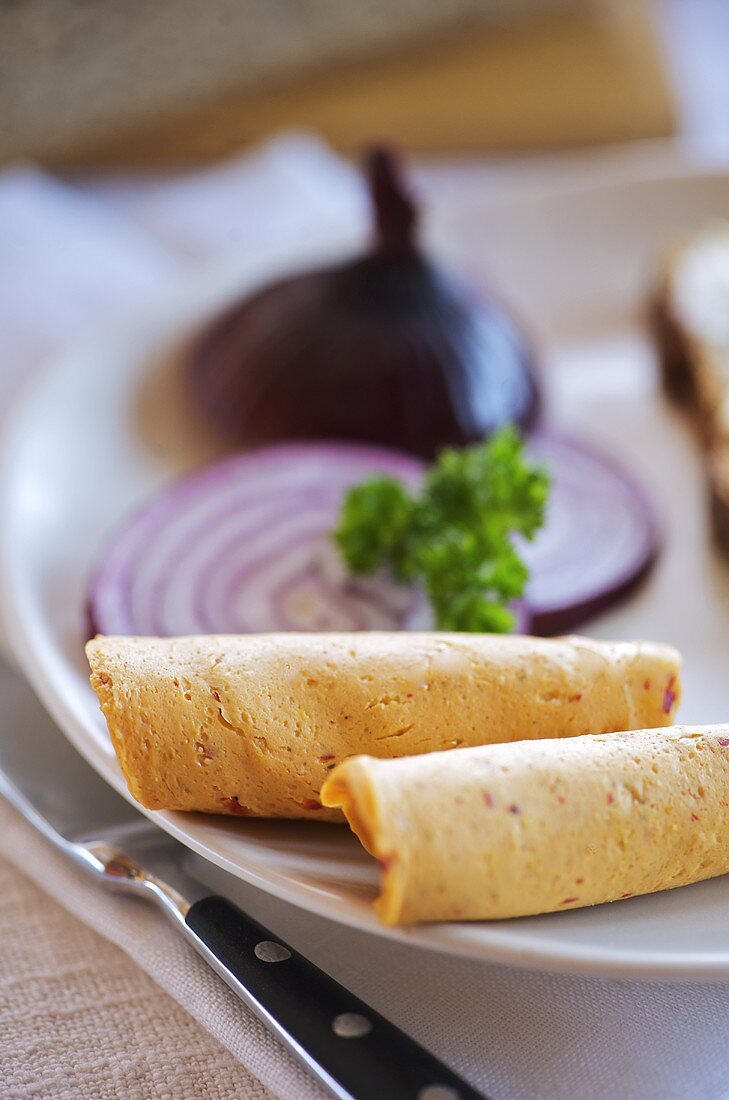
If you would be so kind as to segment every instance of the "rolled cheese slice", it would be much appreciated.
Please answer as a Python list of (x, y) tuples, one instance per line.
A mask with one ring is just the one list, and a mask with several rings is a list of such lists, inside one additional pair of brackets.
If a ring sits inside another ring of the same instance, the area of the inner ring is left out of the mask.
[(495, 745), (398, 760), (378, 760), (365, 756), (346, 761), (329, 776), (322, 790), (322, 801), (329, 807), (342, 807), (355, 833), (383, 867), (381, 893), (375, 906), (385, 924), (461, 919), (500, 919), (572, 909), (683, 885), (729, 872), (729, 725), (644, 730), (570, 739)]
[(512, 636), (361, 632), (349, 634), (287, 634), (172, 638), (99, 637), (87, 645), (92, 684), (99, 697), (119, 761), (132, 794), (149, 808), (341, 820), (339, 810), (322, 808), (318, 793), (330, 769), (348, 757), (363, 753), (384, 758), (524, 738), (545, 738), (669, 723), (678, 703), (680, 657), (671, 647), (650, 644), (608, 643), (571, 638), (547, 640)]

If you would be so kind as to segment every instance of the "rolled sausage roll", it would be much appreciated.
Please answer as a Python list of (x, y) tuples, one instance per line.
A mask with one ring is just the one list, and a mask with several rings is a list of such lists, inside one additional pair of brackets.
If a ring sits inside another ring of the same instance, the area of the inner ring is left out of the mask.
[(340, 761), (357, 754), (392, 757), (522, 738), (545, 738), (669, 723), (678, 703), (680, 658), (674, 649), (662, 645), (595, 642), (580, 638), (546, 640), (523, 637), (375, 632), (346, 634), (288, 634), (173, 638), (99, 637), (86, 646), (92, 677), (123, 773), (133, 794), (145, 807), (275, 817), (307, 817), (342, 820), (340, 811), (322, 806), (318, 793), (329, 771)]
[(343, 808), (353, 830), (382, 867), (381, 893), (375, 907), (385, 924), (462, 919), (500, 919), (572, 909), (688, 884), (729, 872), (729, 725), (645, 730), (563, 740), (525, 741), (387, 761), (364, 756), (342, 763), (328, 778), (320, 795), (325, 806)]

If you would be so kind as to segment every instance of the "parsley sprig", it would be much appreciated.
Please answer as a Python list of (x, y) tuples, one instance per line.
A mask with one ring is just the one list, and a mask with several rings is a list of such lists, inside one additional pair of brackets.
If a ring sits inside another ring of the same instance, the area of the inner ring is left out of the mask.
[(522, 595), (529, 573), (514, 544), (515, 534), (531, 540), (543, 523), (550, 482), (546, 469), (527, 460), (522, 439), (514, 428), (507, 426), (485, 443), (462, 449), (446, 449), (426, 473), (418, 493), (414, 495), (401, 481), (390, 476), (373, 476), (346, 492), (334, 538), (346, 565), (353, 574), (369, 574), (384, 566), (400, 581), (421, 584), (430, 601), (437, 630), (480, 632), (507, 632), (515, 619), (507, 604)]

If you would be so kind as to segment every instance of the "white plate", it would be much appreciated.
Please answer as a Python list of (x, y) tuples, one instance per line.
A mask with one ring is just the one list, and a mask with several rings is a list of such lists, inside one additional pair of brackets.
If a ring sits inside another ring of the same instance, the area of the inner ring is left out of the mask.
[[(729, 575), (708, 548), (701, 468), (691, 432), (659, 396), (650, 348), (634, 321), (662, 246), (679, 228), (697, 225), (727, 208), (729, 178), (718, 171), (654, 175), (642, 169), (606, 183), (589, 175), (576, 186), (486, 201), (472, 198), (456, 212), (435, 212), (433, 236), (441, 251), (466, 263), (477, 276), (487, 268), (513, 304), (538, 329), (547, 350), (547, 382), (554, 421), (616, 452), (646, 485), (664, 519), (666, 538), (661, 561), (647, 586), (626, 605), (588, 625), (600, 637), (647, 637), (677, 643), (686, 655), (684, 718), (692, 722), (729, 720)], [(200, 454), (189, 452), (181, 463), (172, 444), (182, 434), (174, 401), (153, 399), (148, 379), (180, 338), (182, 318), (188, 327), (245, 286), (314, 257), (289, 253), (248, 259), (245, 270), (220, 272), (156, 308), (147, 318), (65, 357), (36, 379), (7, 419), (0, 466), (0, 575), (5, 643), (61, 727), (100, 773), (124, 794), (125, 787), (85, 675), (83, 586), (106, 533), (126, 509)], [(442, 951), (556, 970), (684, 977), (729, 975), (729, 878), (610, 906), (508, 922), (441, 925), (391, 932), (378, 925), (371, 910), (376, 878), (374, 867), (345, 828), (158, 813), (158, 824), (217, 865), (281, 898), (349, 925)]]

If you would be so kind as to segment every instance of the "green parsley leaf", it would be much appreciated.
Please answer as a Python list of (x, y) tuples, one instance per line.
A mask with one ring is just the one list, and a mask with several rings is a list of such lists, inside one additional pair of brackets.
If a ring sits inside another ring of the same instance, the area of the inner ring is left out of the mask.
[(399, 480), (388, 476), (371, 477), (346, 492), (334, 536), (345, 564), (353, 574), (367, 574), (384, 567), (401, 581), (420, 583), (429, 597), (437, 630), (507, 632), (514, 622), (507, 604), (523, 594), (529, 573), (514, 544), (514, 535), (531, 541), (543, 523), (549, 489), (547, 470), (528, 461), (520, 434), (512, 427), (505, 427), (482, 444), (463, 449), (446, 449), (425, 475), (418, 494), (414, 494)]

